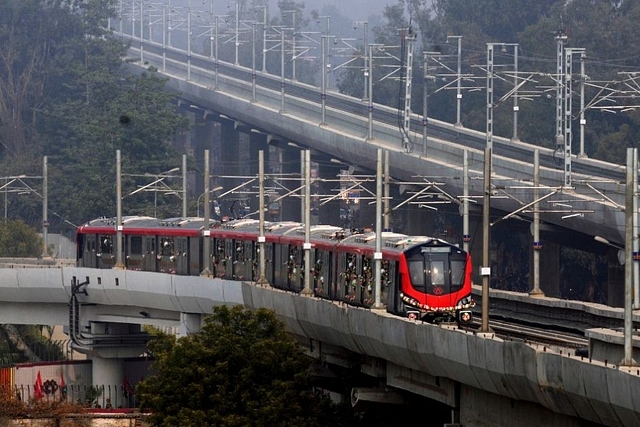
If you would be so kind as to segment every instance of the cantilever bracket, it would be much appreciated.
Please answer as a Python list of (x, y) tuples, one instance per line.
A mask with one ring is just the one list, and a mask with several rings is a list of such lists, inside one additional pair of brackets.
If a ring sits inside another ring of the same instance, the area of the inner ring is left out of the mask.
[[(87, 293), (86, 286), (90, 285), (90, 280), (88, 276), (86, 276), (86, 280), (83, 282), (79, 283), (77, 278), (74, 275), (71, 282), (71, 292), (72, 296), (74, 296), (78, 294), (83, 294), (87, 296), (88, 296), (88, 291)], [(82, 288), (85, 287), (84, 289)]]

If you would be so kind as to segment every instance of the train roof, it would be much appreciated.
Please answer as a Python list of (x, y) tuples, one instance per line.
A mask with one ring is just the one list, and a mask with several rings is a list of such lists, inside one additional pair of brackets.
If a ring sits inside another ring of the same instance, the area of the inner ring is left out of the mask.
[[(329, 233), (333, 233), (344, 230), (340, 227), (329, 225), (313, 225), (309, 227), (310, 237), (320, 237)], [(286, 235), (305, 236), (306, 230), (304, 224), (300, 224), (300, 226), (298, 227), (291, 228), (285, 232)]]
[[(146, 229), (150, 230), (155, 229), (163, 229), (170, 228), (175, 229), (198, 230), (204, 227), (204, 218), (198, 217), (178, 217), (163, 219), (159, 219), (147, 216), (122, 216), (123, 230), (131, 229), (135, 229), (139, 230)], [(102, 217), (90, 221), (79, 227), (79, 232), (84, 232), (94, 230), (101, 230), (110, 229), (114, 230), (117, 223), (117, 217)], [(211, 219), (208, 226), (213, 227), (219, 222)]]

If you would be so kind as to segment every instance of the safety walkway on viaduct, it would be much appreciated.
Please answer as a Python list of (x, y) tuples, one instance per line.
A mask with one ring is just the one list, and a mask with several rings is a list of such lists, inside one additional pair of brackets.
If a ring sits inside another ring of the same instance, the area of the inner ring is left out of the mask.
[[(372, 311), (255, 285), (251, 283), (123, 270), (101, 270), (71, 267), (44, 268), (0, 268), (0, 323), (69, 325), (93, 362), (93, 384), (116, 384), (122, 379), (122, 358), (144, 353), (144, 338), (139, 326), (146, 324), (173, 327), (182, 335), (199, 330), (203, 315), (211, 313), (213, 306), (241, 304), (253, 308), (263, 307), (274, 310), (291, 332), (302, 339), (310, 353), (327, 363), (345, 366), (358, 357), (363, 373), (380, 379), (386, 386), (382, 393), (415, 393), (457, 409), (461, 425), (523, 426), (556, 425), (577, 426), (585, 420), (611, 426), (640, 424), (640, 368), (629, 368), (577, 356), (572, 352), (524, 342), (504, 341), (491, 334), (480, 334), (446, 326), (436, 326), (389, 315), (383, 311)], [(550, 303), (567, 308), (572, 302), (558, 300)], [(70, 310), (73, 295), (78, 303)]]

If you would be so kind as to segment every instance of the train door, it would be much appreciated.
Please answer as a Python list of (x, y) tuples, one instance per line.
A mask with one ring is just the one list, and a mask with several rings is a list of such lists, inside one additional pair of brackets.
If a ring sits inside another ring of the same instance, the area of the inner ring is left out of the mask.
[(125, 264), (127, 269), (136, 270), (142, 270), (144, 261), (143, 244), (143, 236), (128, 236), (125, 240), (127, 248), (126, 250), (127, 254), (125, 258)]
[(172, 258), (175, 252), (175, 245), (174, 238), (164, 236), (166, 237), (160, 237), (159, 242), (158, 254), (156, 258), (158, 259), (158, 271), (164, 273), (175, 274), (176, 270)]
[(258, 269), (258, 259), (257, 246), (253, 240), (245, 240), (243, 246), (243, 254), (244, 258), (243, 263), (243, 272), (244, 280), (254, 281), (257, 279)]
[(273, 266), (274, 272), (273, 277), (273, 281), (272, 285), (279, 288), (287, 288), (288, 284), (289, 256), (289, 246), (285, 244), (276, 244), (274, 250)]
[(173, 254), (170, 256), (170, 260), (174, 265), (174, 269), (177, 275), (189, 275), (188, 248), (187, 237), (183, 236), (179, 236), (174, 239), (174, 245), (175, 245)]
[[(200, 247), (200, 243), (202, 240), (202, 244), (211, 245), (211, 239), (207, 237), (202, 239), (195, 237), (189, 237), (188, 242), (187, 261), (189, 266), (189, 270), (187, 274), (192, 275), (199, 275), (204, 268), (203, 261), (201, 259), (203, 252)], [(210, 257), (214, 254), (212, 253), (210, 249), (209, 253)], [(210, 262), (211, 257), (210, 259), (204, 261), (205, 262)], [(211, 267), (211, 264), (208, 266)], [(199, 266), (203, 266), (202, 268)]]
[(398, 262), (390, 261), (389, 264), (388, 279), (389, 277), (387, 292), (388, 292), (387, 307), (392, 313), (404, 316), (406, 315), (404, 303), (400, 300), (400, 294), (402, 291), (402, 283), (405, 278), (400, 274)]
[(299, 290), (300, 276), (301, 269), (300, 260), (299, 247), (292, 244), (290, 244), (285, 246), (288, 250), (286, 261), (286, 288), (293, 291)]
[[(380, 277), (380, 286), (381, 290), (380, 301), (388, 306), (392, 306), (393, 302), (390, 300), (390, 296), (393, 294), (391, 287), (392, 282), (391, 279), (395, 273), (396, 263), (388, 260), (381, 260)], [(392, 273), (391, 269), (395, 270)]]
[(361, 274), (360, 289), (361, 293), (359, 302), (363, 305), (368, 307), (373, 304), (374, 292), (374, 264), (372, 258), (367, 257), (363, 255), (361, 258), (362, 260), (362, 267)]
[(264, 243), (264, 247), (265, 255), (264, 253), (265, 265), (265, 276), (266, 280), (270, 283), (274, 283), (275, 280), (274, 275), (274, 254), (275, 256), (274, 249), (275, 245), (272, 243)]
[(156, 270), (157, 261), (156, 257), (157, 255), (157, 251), (156, 236), (143, 236), (143, 248), (144, 252), (143, 261), (143, 270), (155, 272)]
[(97, 258), (98, 268), (107, 269), (112, 268), (115, 262), (115, 257), (113, 240), (113, 236), (109, 235), (99, 235), (99, 249), (97, 253)]
[(97, 236), (93, 234), (88, 234), (84, 235), (79, 235), (78, 240), (79, 266), (83, 267), (96, 268), (98, 263), (97, 262), (96, 250), (97, 242)]
[(224, 279), (234, 280), (234, 271), (233, 264), (235, 257), (235, 253), (234, 255), (235, 250), (234, 243), (233, 239), (225, 239), (224, 242), (225, 253), (224, 266)]
[(311, 250), (314, 254), (312, 267), (311, 271), (312, 275), (312, 285), (314, 294), (327, 298), (331, 298), (330, 285), (330, 278), (327, 277), (330, 270), (330, 252), (326, 250)]
[(338, 285), (338, 292), (337, 294), (338, 298), (350, 303), (355, 300), (356, 288), (358, 281), (357, 265), (356, 260), (356, 255), (344, 252), (340, 252), (338, 256), (338, 276), (340, 279)]

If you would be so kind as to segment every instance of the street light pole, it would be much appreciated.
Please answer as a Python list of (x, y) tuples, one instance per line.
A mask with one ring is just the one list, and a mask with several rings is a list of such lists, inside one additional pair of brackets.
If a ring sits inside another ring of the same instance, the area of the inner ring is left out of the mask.
[(457, 39), (457, 60), (456, 93), (456, 126), (461, 126), (461, 101), (462, 97), (461, 90), (461, 48), (462, 36), (447, 36), (447, 40), (452, 39)]
[(281, 28), (281, 108), (280, 112), (285, 114), (285, 56), (284, 47), (285, 39), (284, 34), (285, 32), (285, 28)]
[(49, 224), (48, 219), (48, 173), (47, 156), (44, 156), (43, 161), (43, 223), (42, 233), (43, 235), (43, 251), (41, 257), (44, 258), (49, 258), (48, 249), (48, 228)]
[(266, 240), (265, 235), (265, 214), (264, 191), (264, 151), (259, 149), (259, 235), (258, 239), (259, 251), (259, 276), (257, 282), (257, 284), (263, 285), (268, 283), (265, 274), (265, 244)]
[(383, 168), (382, 161), (383, 157), (382, 148), (377, 148), (376, 189), (376, 235), (374, 259), (374, 275), (375, 279), (374, 300), (373, 309), (379, 309), (384, 307), (381, 301), (381, 273), (382, 251), (382, 218), (383, 214), (382, 209), (382, 189), (383, 191), (382, 178)]
[(251, 23), (252, 27), (252, 95), (251, 102), (254, 103), (256, 102), (256, 57), (255, 59), (256, 51), (256, 36), (255, 32), (256, 26), (260, 24), (253, 22)]
[(296, 16), (297, 10), (286, 10), (281, 13), (291, 13), (292, 17), (292, 27), (291, 25), (292, 31), (292, 75), (291, 80), (294, 81), (296, 80)]
[(116, 189), (116, 205), (117, 210), (116, 219), (116, 262), (113, 268), (124, 269), (123, 256), (122, 233), (123, 229), (122, 222), (122, 184), (121, 161), (121, 150), (116, 150), (116, 178), (117, 182)]
[(191, 9), (189, 8), (187, 12), (187, 81), (191, 80)]
[(212, 274), (209, 268), (210, 261), (210, 246), (211, 242), (209, 237), (210, 235), (209, 223), (210, 213), (209, 201), (210, 173), (210, 161), (209, 150), (205, 148), (204, 153), (204, 196), (205, 198), (203, 230), (203, 269), (200, 275), (208, 277)]
[(268, 4), (263, 6), (256, 6), (263, 8), (263, 36), (262, 59), (262, 72), (266, 74), (266, 61), (267, 43), (267, 39), (268, 9)]
[(429, 73), (428, 62), (430, 57), (434, 55), (440, 55), (440, 52), (423, 52), (424, 70), (423, 105), (423, 115), (422, 119), (423, 131), (423, 155), (427, 155), (428, 129), (428, 81), (432, 79), (432, 77)]
[(182, 190), (183, 198), (182, 215), (183, 219), (187, 217), (187, 158), (186, 154), (182, 154), (182, 169), (183, 173), (182, 180)]
[(363, 96), (362, 100), (367, 101), (369, 97), (368, 91), (369, 87), (368, 83), (370, 72), (369, 66), (368, 49), (368, 21), (355, 21), (354, 24), (354, 30), (357, 29), (359, 24), (363, 24), (364, 29), (363, 40), (363, 73), (364, 79)]
[(328, 36), (321, 35), (321, 54), (322, 56), (321, 73), (321, 121), (320, 125), (323, 126), (326, 124), (326, 101), (327, 79), (327, 52), (326, 45), (328, 44), (328, 40), (333, 36)]
[(239, 65), (239, 21), (240, 23), (239, 16), (239, 0), (236, 0), (235, 3), (235, 66)]

